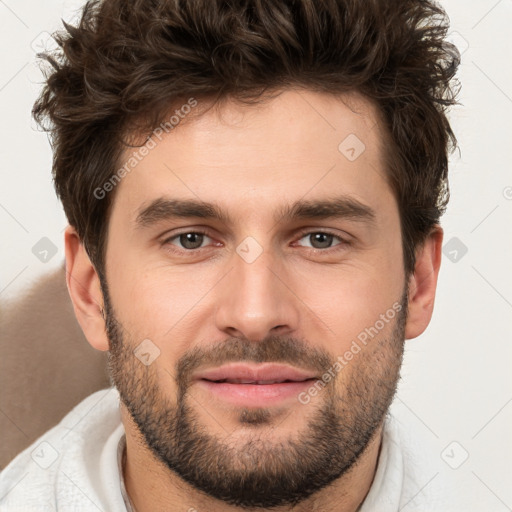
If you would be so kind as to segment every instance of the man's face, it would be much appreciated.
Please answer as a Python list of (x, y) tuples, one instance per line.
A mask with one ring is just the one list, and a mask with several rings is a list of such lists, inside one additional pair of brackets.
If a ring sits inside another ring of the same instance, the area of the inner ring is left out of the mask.
[[(230, 102), (186, 122), (164, 136), (118, 185), (109, 225), (104, 288), (112, 378), (132, 419), (126, 431), (137, 430), (156, 457), (191, 485), (215, 497), (240, 506), (265, 507), (299, 502), (349, 470), (378, 430), (395, 392), (402, 356), (407, 303), (398, 207), (385, 176), (379, 126), (374, 108), (362, 98), (345, 96), (347, 104), (330, 96), (308, 92), (287, 91), (264, 105), (242, 106)], [(233, 381), (240, 371), (249, 382), (257, 370), (277, 370), (275, 380), (295, 380), (278, 384)], [(202, 214), (180, 200), (214, 205)], [(290, 376), (286, 368), (300, 369), (300, 375)]]

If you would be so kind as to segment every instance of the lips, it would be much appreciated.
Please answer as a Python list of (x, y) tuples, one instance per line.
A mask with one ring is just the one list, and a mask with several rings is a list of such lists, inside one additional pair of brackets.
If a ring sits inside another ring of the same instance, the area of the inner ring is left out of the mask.
[(301, 382), (317, 378), (315, 374), (309, 371), (286, 365), (270, 363), (255, 365), (251, 365), (244, 363), (231, 363), (220, 367), (204, 370), (197, 373), (194, 377), (197, 380), (205, 380), (217, 383), (244, 384), (254, 384), (267, 385), (279, 383), (294, 382)]
[[(229, 378), (225, 379), (212, 381), (219, 383), (242, 384), (257, 384), (266, 385), (279, 383), (294, 382), (298, 382), (298, 381), (286, 379), (287, 380), (260, 380), (244, 379)], [(308, 380), (307, 378), (303, 380)], [(208, 380), (210, 379), (205, 379)]]
[(215, 404), (222, 403), (237, 407), (266, 408), (277, 406), (296, 406), (298, 395), (311, 385), (312, 381), (317, 379), (314, 372), (286, 365), (273, 363), (257, 364), (240, 363), (227, 364), (220, 367), (198, 371), (193, 377), (199, 389), (208, 394)]

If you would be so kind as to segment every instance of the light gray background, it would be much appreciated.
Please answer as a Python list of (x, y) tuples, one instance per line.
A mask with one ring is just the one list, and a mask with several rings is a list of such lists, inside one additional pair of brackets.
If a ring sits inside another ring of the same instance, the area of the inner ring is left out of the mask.
[[(451, 112), (452, 125), (458, 137), (461, 152), (451, 157), (451, 203), (443, 220), (445, 247), (434, 317), (426, 333), (408, 342), (399, 393), (392, 412), (411, 426), (415, 437), (435, 457), (431, 475), (423, 484), (431, 486), (449, 485), (454, 489), (454, 502), (446, 505), (445, 510), (512, 511), (511, 463), (512, 459), (512, 387), (510, 366), (512, 358), (512, 232), (510, 228), (512, 217), (512, 51), (512, 0), (451, 0), (442, 2), (452, 21), (452, 37), (464, 54), (459, 76), (463, 86), (460, 98), (462, 104)], [(61, 27), (60, 18), (70, 21), (76, 18), (81, 1), (61, 0), (0, 0), (0, 39), (1, 57), (0, 80), (0, 174), (0, 230), (1, 242), (0, 299), (13, 297), (40, 275), (63, 262), (63, 230), (67, 223), (50, 181), (51, 151), (45, 134), (35, 130), (30, 111), (43, 79), (35, 62), (35, 50), (47, 42), (48, 34)], [(56, 254), (46, 262), (40, 261), (31, 250), (44, 236), (56, 246)], [(468, 249), (463, 255), (462, 244)]]

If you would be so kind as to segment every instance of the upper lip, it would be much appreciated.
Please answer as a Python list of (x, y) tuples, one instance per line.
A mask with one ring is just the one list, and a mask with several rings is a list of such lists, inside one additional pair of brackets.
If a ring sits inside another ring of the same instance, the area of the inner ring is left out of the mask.
[(246, 382), (265, 383), (291, 381), (302, 381), (317, 378), (314, 374), (309, 371), (286, 365), (272, 363), (256, 365), (251, 365), (244, 363), (233, 363), (200, 371), (193, 376), (198, 380), (202, 379), (212, 381), (235, 380), (240, 380)]

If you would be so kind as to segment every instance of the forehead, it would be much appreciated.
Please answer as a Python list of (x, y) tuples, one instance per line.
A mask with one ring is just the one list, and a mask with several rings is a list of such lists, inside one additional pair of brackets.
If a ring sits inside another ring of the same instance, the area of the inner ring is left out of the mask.
[[(197, 100), (196, 110), (181, 116), (181, 121), (170, 130), (153, 133), (151, 147), (117, 186), (114, 210), (123, 209), (134, 222), (142, 206), (159, 197), (189, 198), (234, 207), (244, 216), (261, 215), (265, 208), (272, 209), (284, 201), (289, 203), (301, 196), (312, 198), (316, 195), (347, 194), (363, 202), (383, 200), (383, 194), (391, 197), (383, 162), (382, 130), (377, 109), (373, 104), (357, 94), (331, 95), (302, 90), (286, 90), (276, 97), (252, 106), (227, 99), (203, 113), (201, 101)], [(133, 158), (134, 148), (123, 152), (120, 167)]]

